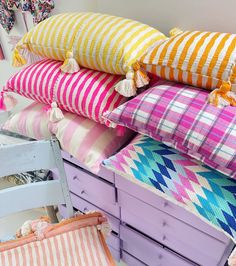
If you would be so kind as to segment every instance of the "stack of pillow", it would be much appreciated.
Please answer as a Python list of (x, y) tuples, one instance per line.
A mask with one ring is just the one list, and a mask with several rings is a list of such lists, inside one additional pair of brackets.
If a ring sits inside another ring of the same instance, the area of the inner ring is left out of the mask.
[(141, 58), (140, 62), (147, 71), (162, 78), (153, 83), (150, 88), (117, 108), (111, 112), (106, 114), (105, 118), (114, 126), (118, 125), (127, 127), (142, 134), (147, 135), (195, 158), (211, 167), (216, 169), (231, 177), (236, 178), (236, 93), (236, 35), (232, 34), (208, 32), (190, 31), (184, 32), (178, 31), (174, 36), (155, 45)]
[[(42, 60), (28, 66), (9, 79), (1, 95), (0, 108), (9, 110), (16, 102), (9, 92), (13, 92), (22, 95), (35, 101), (32, 105), (15, 115), (5, 124), (4, 128), (36, 139), (47, 138), (53, 133), (57, 136), (63, 148), (75, 157), (93, 172), (98, 172), (101, 162), (115, 152), (131, 137), (132, 132), (121, 127), (111, 130), (109, 121), (105, 122), (103, 115), (112, 111), (127, 100), (131, 96), (135, 95), (138, 87), (142, 87), (148, 84), (149, 80), (145, 72), (137, 61), (144, 55), (148, 48), (166, 37), (156, 29), (132, 20), (95, 13), (67, 13), (54, 16), (40, 23), (27, 33), (17, 45), (13, 54), (13, 66), (21, 66), (27, 63), (26, 55), (32, 54), (45, 58)], [(122, 75), (126, 75), (125, 80)]]

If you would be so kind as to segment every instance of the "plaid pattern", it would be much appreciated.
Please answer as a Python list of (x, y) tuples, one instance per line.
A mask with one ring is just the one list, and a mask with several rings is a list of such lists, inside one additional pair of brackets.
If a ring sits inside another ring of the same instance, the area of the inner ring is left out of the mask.
[(236, 113), (234, 107), (227, 107), (220, 109), (211, 105), (207, 104), (208, 92), (187, 85), (160, 80), (149, 89), (128, 102), (122, 105), (109, 114), (106, 115), (106, 119), (116, 124), (124, 125), (138, 132), (149, 136), (181, 151), (230, 176), (236, 179)]
[(115, 172), (123, 176), (129, 180), (138, 184), (162, 197), (166, 195), (170, 201), (178, 204), (194, 214), (203, 218), (207, 221), (221, 229), (229, 235), (236, 243), (236, 180), (222, 174), (204, 165), (200, 164), (195, 160), (186, 155), (179, 152), (165, 145), (146, 136), (138, 135), (131, 143), (115, 155), (104, 161), (105, 166)]

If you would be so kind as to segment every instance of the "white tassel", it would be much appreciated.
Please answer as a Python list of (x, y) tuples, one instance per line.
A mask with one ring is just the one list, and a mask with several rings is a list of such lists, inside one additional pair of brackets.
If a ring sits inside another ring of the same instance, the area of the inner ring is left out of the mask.
[(236, 247), (230, 256), (228, 260), (228, 265), (231, 266), (236, 266)]
[(107, 239), (111, 233), (112, 229), (111, 231), (111, 227), (109, 223), (108, 222), (104, 222), (101, 224), (97, 225), (97, 229), (102, 233), (105, 239)]
[(2, 91), (0, 97), (0, 110), (9, 111), (13, 109), (16, 105), (17, 104), (17, 100), (11, 95), (10, 94), (5, 92), (6, 91)]
[(115, 85), (115, 90), (120, 94), (126, 97), (128, 97), (135, 96), (136, 94), (137, 89), (136, 88), (134, 79), (134, 75), (133, 71), (128, 71), (126, 75), (126, 79), (122, 80)]
[(56, 102), (53, 102), (51, 105), (51, 110), (49, 110), (49, 121), (52, 122), (52, 123), (61, 121), (64, 117), (63, 113), (60, 108), (59, 109)]
[(73, 56), (73, 52), (72, 51), (68, 51), (66, 54), (66, 58), (62, 66), (61, 67), (62, 72), (69, 73), (71, 74), (79, 71), (80, 69), (80, 68), (77, 62)]

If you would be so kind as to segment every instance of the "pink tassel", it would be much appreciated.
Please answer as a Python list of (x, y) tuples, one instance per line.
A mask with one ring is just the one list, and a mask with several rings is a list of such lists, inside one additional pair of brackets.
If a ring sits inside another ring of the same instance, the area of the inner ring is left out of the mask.
[(2, 91), (1, 90), (0, 99), (0, 110), (4, 110), (5, 112), (6, 108), (6, 107), (4, 103), (4, 95), (3, 97), (4, 92)]
[(2, 110), (9, 111), (13, 109), (17, 103), (17, 101), (13, 96), (8, 94), (6, 96), (5, 91), (3, 91), (1, 92), (0, 101), (0, 110)]

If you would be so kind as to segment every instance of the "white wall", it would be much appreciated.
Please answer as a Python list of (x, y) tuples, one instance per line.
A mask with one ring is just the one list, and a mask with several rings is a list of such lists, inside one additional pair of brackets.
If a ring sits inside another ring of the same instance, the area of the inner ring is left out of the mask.
[(161, 30), (166, 33), (168, 33), (170, 29), (177, 26), (187, 30), (190, 29), (229, 32), (236, 33), (236, 22), (235, 18), (236, 2), (235, 0), (97, 0), (97, 12), (112, 14), (126, 17), (138, 20), (153, 26)]

